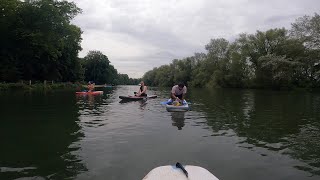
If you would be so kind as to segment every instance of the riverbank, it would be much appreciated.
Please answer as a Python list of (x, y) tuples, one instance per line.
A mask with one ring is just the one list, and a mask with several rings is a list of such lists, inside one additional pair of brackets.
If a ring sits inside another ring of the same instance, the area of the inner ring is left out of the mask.
[[(36, 92), (49, 91), (58, 91), (62, 90), (79, 91), (85, 90), (87, 86), (88, 85), (79, 83), (63, 82), (59, 83), (47, 82), (30, 84), (25, 82), (21, 82), (19, 83), (0, 83), (0, 92), (11, 91), (32, 91)], [(254, 90), (254, 89), (258, 90), (262, 90), (283, 91), (291, 91), (312, 92), (320, 92), (320, 88), (297, 88), (299, 87), (291, 88), (277, 88), (279, 89), (271, 88), (252, 87), (242, 88), (228, 88), (216, 87), (210, 88), (206, 87), (208, 88), (200, 88), (201, 89), (241, 89)], [(114, 87), (111, 85), (96, 85), (95, 88)], [(148, 87), (153, 89), (155, 88), (160, 89), (169, 89), (172, 87), (166, 87), (160, 86), (158, 87)]]
[(19, 90), (30, 91), (50, 91), (55, 90), (53, 91), (60, 90), (72, 90), (76, 91), (77, 90), (81, 90), (84, 88), (82, 84), (78, 83), (37, 83), (33, 84), (19, 83), (0, 83), (0, 91), (15, 91)]

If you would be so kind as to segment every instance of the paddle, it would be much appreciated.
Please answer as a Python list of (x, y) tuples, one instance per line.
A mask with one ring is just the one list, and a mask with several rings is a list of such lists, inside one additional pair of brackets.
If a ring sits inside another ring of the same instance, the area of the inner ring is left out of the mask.
[(168, 104), (168, 101), (163, 101), (165, 102), (160, 102), (161, 105), (165, 105)]
[(162, 105), (166, 105), (173, 102), (172, 101), (170, 98), (169, 100), (162, 102), (159, 103)]
[(188, 173), (182, 165), (182, 163), (181, 165), (178, 161), (176, 164), (176, 167), (181, 169), (188, 179)]

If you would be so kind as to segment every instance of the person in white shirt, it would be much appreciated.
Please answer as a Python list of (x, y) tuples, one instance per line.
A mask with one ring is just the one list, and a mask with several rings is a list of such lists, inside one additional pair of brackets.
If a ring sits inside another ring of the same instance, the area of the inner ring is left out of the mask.
[(178, 101), (182, 102), (185, 98), (185, 96), (187, 92), (187, 87), (183, 84), (185, 83), (180, 82), (179, 84), (172, 87), (171, 93), (171, 97), (172, 101)]

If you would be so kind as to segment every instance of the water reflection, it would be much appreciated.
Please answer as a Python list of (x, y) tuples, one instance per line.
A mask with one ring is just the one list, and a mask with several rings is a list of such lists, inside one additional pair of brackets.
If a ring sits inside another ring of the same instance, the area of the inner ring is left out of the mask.
[(181, 159), (188, 163), (202, 166), (213, 172), (223, 179), (278, 179), (304, 179), (309, 175), (313, 179), (318, 179), (320, 153), (319, 141), (320, 127), (320, 94), (315, 94), (244, 90), (204, 90), (190, 89), (188, 94), (193, 110), (185, 113), (181, 112), (167, 112), (160, 102), (165, 100), (170, 90), (149, 92), (156, 95), (160, 98), (146, 101), (119, 103), (119, 96), (137, 90), (136, 86), (124, 86), (113, 92), (105, 92), (103, 96), (75, 97), (75, 93), (54, 95), (50, 93), (46, 95), (22, 95), (0, 96), (2, 104), (1, 110), (0, 127), (1, 146), (0, 151), (0, 179), (10, 179), (31, 177), (35, 179), (108, 179), (141, 179), (150, 168), (165, 164), (169, 164), (176, 160)]
[[(253, 150), (257, 148), (264, 148), (271, 151), (275, 151), (292, 157), (306, 163), (295, 167), (301, 170), (307, 171), (313, 174), (320, 174), (320, 144), (318, 143), (320, 140), (320, 113), (318, 109), (320, 101), (320, 94), (286, 92), (243, 90), (224, 90), (206, 91), (205, 93), (194, 90), (191, 95), (192, 100), (200, 105), (193, 108), (198, 111), (204, 111), (207, 115), (207, 123), (213, 131), (213, 135), (228, 136), (230, 133), (240, 137), (239, 146), (245, 148)], [(266, 156), (265, 152), (260, 155)], [(194, 93), (198, 96), (193, 96)]]
[(182, 126), (183, 128), (185, 124), (185, 112), (171, 112), (172, 127), (173, 126), (175, 126), (179, 129), (177, 130), (182, 130)]
[(91, 110), (96, 108), (100, 106), (103, 102), (102, 97), (104, 96), (102, 95), (76, 95), (77, 103), (81, 109), (91, 109)]
[(144, 110), (147, 104), (148, 100), (149, 99), (145, 99), (136, 101), (126, 100), (123, 99), (119, 101), (120, 104), (131, 103), (135, 103), (139, 104), (140, 109)]
[[(80, 127), (77, 123), (78, 119), (78, 110), (72, 96), (66, 96), (62, 95), (56, 96), (49, 94), (45, 96), (41, 95), (16, 96), (9, 99), (2, 98), (2, 102), (8, 106), (2, 107), (0, 133), (1, 140), (0, 157), (0, 179), (12, 179), (24, 177), (28, 177), (50, 179), (64, 179), (76, 177), (79, 173), (87, 170), (86, 166), (82, 163), (81, 156), (77, 155), (80, 149), (79, 142), (84, 135)], [(19, 113), (15, 112), (19, 109)]]
[(139, 101), (140, 105), (140, 109), (144, 110), (147, 104), (148, 99), (147, 101), (147, 99), (142, 99), (144, 100)]

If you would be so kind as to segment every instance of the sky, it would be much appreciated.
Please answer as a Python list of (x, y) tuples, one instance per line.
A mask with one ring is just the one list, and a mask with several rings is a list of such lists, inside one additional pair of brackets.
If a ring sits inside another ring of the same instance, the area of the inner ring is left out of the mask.
[(258, 30), (267, 30), (271, 28), (290, 28), (291, 24), (299, 17), (306, 15), (312, 16), (320, 11), (320, 0), (74, 0), (78, 7), (82, 9), (83, 13), (79, 15), (71, 22), (81, 28), (83, 32), (82, 37), (83, 39), (81, 44), (83, 49), (78, 56), (83, 57), (91, 50), (97, 50), (108, 56), (111, 63), (121, 73), (127, 74), (133, 78), (141, 78), (145, 72), (161, 65), (168, 64), (174, 59), (179, 59), (194, 55), (195, 52), (205, 52), (204, 46), (212, 39), (217, 38), (224, 38), (231, 41), (237, 38), (240, 33), (254, 33)]

